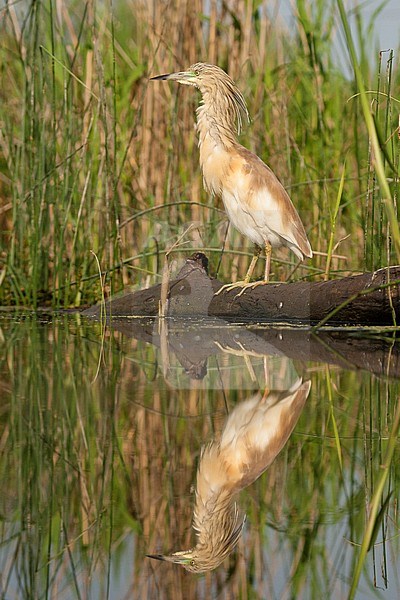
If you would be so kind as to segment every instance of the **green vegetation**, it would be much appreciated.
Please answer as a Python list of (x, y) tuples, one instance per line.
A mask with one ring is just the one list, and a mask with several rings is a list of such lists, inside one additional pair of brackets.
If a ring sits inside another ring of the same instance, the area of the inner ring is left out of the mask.
[[(218, 63), (234, 77), (247, 99), (252, 121), (241, 141), (268, 162), (288, 188), (306, 226), (316, 256), (296, 271), (296, 276), (315, 278), (372, 269), (398, 262), (400, 244), (397, 221), (399, 159), (396, 85), (399, 79), (392, 52), (383, 53), (375, 66), (368, 58), (374, 28), (356, 13), (356, 40), (352, 40), (343, 3), (297, 0), (294, 31), (289, 34), (278, 20), (270, 19), (262, 3), (239, 3), (235, 13), (224, 3), (197, 0), (185, 3), (143, 3), (136, 0), (120, 3), (61, 1), (57, 3), (42, 1), (6, 4), (0, 13), (0, 304), (24, 306), (79, 306), (131, 285), (159, 281), (166, 253), (190, 224), (195, 224), (169, 256), (178, 259), (198, 248), (205, 248), (221, 278), (230, 281), (245, 270), (251, 248), (239, 233), (231, 231), (225, 244), (226, 221), (220, 202), (208, 197), (202, 188), (193, 122), (198, 96), (193, 90), (148, 82), (148, 76), (179, 69), (199, 60)], [(289, 277), (295, 263), (293, 256), (284, 251), (274, 256), (273, 271), (277, 280)], [(346, 39), (344, 53), (351, 66), (351, 76), (338, 67), (333, 39)], [(99, 280), (95, 254), (105, 277)]]
[[(305, 225), (316, 256), (295, 270), (295, 277), (314, 279), (330, 278), (399, 263), (399, 72), (393, 51), (370, 53), (374, 22), (364, 23), (356, 8), (352, 29), (341, 0), (295, 1), (295, 25), (290, 32), (266, 10), (270, 3), (240, 1), (235, 3), (201, 0), (162, 3), (131, 0), (116, 3), (40, 0), (2, 3), (0, 17), (0, 306), (57, 308), (87, 305), (129, 286), (160, 282), (164, 267), (173, 270), (184, 257), (201, 248), (210, 256), (210, 270), (228, 282), (244, 273), (253, 248), (239, 233), (228, 229), (222, 203), (204, 193), (193, 124), (199, 97), (192, 89), (147, 81), (149, 76), (184, 68), (197, 61), (217, 62), (233, 76), (246, 97), (252, 121), (240, 139), (271, 166), (288, 189)], [(399, 382), (325, 365), (295, 365), (313, 380), (310, 397), (291, 439), (269, 471), (241, 495), (240, 504), (249, 516), (244, 536), (226, 568), (198, 579), (173, 568), (159, 571), (142, 557), (148, 552), (191, 546), (192, 486), (201, 445), (220, 430), (227, 411), (248, 396), (261, 380), (265, 365), (259, 355), (218, 354), (208, 361), (207, 385), (193, 381), (164, 344), (158, 349), (79, 318), (55, 317), (49, 324), (23, 312), (19, 321), (8, 321), (3, 311), (0, 323), (0, 597), (114, 597), (110, 582), (121, 581), (139, 597), (276, 597), (358, 597), (397, 584), (399, 483), (398, 434), (400, 425)], [(280, 281), (291, 277), (297, 261), (286, 250), (273, 255), (273, 276)], [(389, 367), (393, 340), (387, 338)], [(336, 56), (339, 46), (346, 64)]]

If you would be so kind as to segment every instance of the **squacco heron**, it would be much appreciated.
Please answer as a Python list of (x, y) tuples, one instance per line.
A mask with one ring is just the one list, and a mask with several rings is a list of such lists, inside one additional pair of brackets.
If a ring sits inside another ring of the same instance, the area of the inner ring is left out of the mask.
[(238, 492), (252, 483), (268, 468), (287, 441), (296, 424), (309, 393), (311, 385), (310, 381), (304, 382), (299, 378), (290, 389), (283, 391), (266, 391), (263, 395), (259, 392), (245, 401), (238, 404), (228, 417), (220, 438), (212, 441), (202, 449), (197, 471), (193, 525), (197, 538), (196, 546), (189, 550), (176, 552), (170, 555), (147, 555), (151, 558), (179, 564), (190, 572), (202, 572), (214, 569), (233, 551), (239, 540), (245, 519), (241, 517), (234, 498)]
[[(269, 281), (272, 248), (287, 246), (301, 261), (306, 257), (312, 257), (312, 250), (300, 218), (286, 191), (271, 169), (256, 155), (238, 143), (236, 136), (241, 130), (243, 116), (249, 121), (248, 111), (244, 97), (234, 82), (227, 73), (217, 66), (204, 63), (195, 63), (186, 71), (156, 76), (151, 80), (169, 80), (198, 88), (202, 96), (202, 101), (197, 110), (197, 126), (200, 161), (205, 188), (210, 193), (222, 198), (229, 219), (235, 228), (255, 244), (255, 252), (244, 280), (222, 287), (227, 288), (255, 286)], [(264, 281), (249, 283), (262, 248), (265, 248), (266, 259)]]

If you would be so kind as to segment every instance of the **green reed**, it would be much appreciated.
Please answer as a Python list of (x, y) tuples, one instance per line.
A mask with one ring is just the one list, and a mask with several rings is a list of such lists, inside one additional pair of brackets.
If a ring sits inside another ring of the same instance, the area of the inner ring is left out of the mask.
[[(147, 82), (150, 75), (182, 68), (198, 60), (214, 61), (230, 71), (247, 98), (252, 121), (240, 139), (272, 166), (288, 189), (300, 213), (317, 254), (297, 271), (298, 277), (318, 277), (375, 268), (397, 262), (398, 235), (396, 221), (398, 188), (398, 137), (396, 133), (396, 56), (382, 54), (377, 68), (366, 49), (374, 35), (372, 22), (366, 29), (358, 12), (357, 49), (360, 59), (359, 75), (349, 76), (339, 68), (332, 40), (336, 37), (339, 12), (337, 2), (296, 2), (294, 27), (290, 34), (267, 13), (268, 3), (252, 8), (239, 2), (236, 15), (218, 3), (207, 15), (208, 2), (188, 3), (186, 20), (181, 19), (182, 7), (171, 5), (166, 9), (133, 0), (123, 4), (81, 3), (60, 1), (56, 11), (52, 2), (8, 3), (1, 11), (0, 139), (0, 304), (28, 306), (77, 306), (97, 300), (100, 296), (94, 252), (106, 278), (106, 294), (114, 293), (128, 285), (158, 281), (163, 264), (156, 257), (169, 249), (191, 222), (199, 223), (200, 233), (187, 244), (188, 255), (192, 246), (212, 248), (211, 269), (219, 268), (219, 276), (226, 281), (244, 271), (252, 247), (241, 235), (230, 229), (225, 246), (226, 218), (208, 207), (223, 208), (219, 200), (209, 198), (203, 189), (193, 124), (198, 95), (192, 90)], [(295, 262), (284, 250), (274, 256), (274, 277), (285, 280)], [(346, 161), (346, 174), (332, 238), (331, 212), (339, 192), (344, 157)], [(244, 255), (221, 254), (223, 248), (243, 251)]]

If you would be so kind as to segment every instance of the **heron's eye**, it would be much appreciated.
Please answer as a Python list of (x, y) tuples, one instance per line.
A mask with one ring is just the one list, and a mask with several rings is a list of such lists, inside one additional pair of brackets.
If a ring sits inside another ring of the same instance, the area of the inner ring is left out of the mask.
[(195, 560), (192, 559), (190, 562), (191, 567), (192, 566), (195, 566)]

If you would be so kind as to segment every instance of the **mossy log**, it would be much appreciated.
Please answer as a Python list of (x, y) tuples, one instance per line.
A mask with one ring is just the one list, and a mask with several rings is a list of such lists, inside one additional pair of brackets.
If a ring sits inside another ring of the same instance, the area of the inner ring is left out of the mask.
[[(323, 322), (330, 325), (343, 324), (364, 326), (371, 325), (394, 325), (400, 315), (400, 265), (380, 269), (372, 273), (367, 273), (327, 281), (282, 283), (271, 283), (247, 289), (239, 296), (239, 289), (224, 290), (216, 296), (217, 291), (223, 286), (222, 282), (208, 275), (208, 258), (203, 253), (194, 253), (186, 262), (175, 278), (165, 284), (167, 302), (164, 302), (164, 315), (179, 317), (216, 317), (231, 321), (288, 323), (293, 322), (313, 325)], [(155, 316), (159, 315), (162, 293), (162, 283), (151, 287), (108, 300), (105, 305), (107, 316), (117, 317), (126, 316)], [(84, 311), (84, 315), (98, 317), (101, 313), (101, 305), (96, 305)]]

